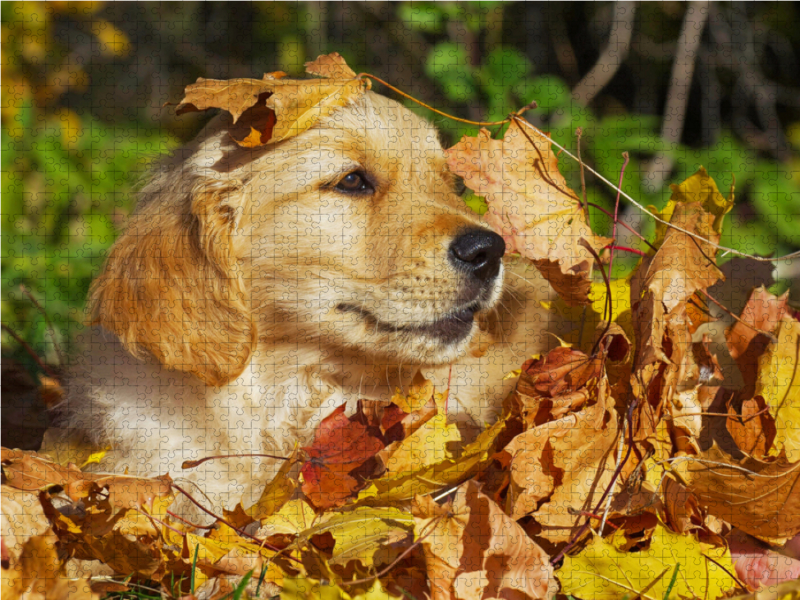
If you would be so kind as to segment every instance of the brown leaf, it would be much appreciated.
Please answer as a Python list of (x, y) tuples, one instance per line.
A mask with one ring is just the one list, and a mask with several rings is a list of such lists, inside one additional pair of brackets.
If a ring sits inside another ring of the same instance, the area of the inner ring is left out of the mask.
[(569, 305), (588, 304), (593, 260), (592, 254), (578, 243), (584, 238), (598, 253), (609, 241), (592, 233), (579, 198), (567, 185), (557, 166), (558, 162), (549, 142), (540, 135), (530, 134), (513, 120), (502, 140), (494, 140), (485, 128), (475, 137), (465, 136), (457, 145), (447, 151), (449, 169), (463, 177), (466, 184), (477, 193), (485, 197), (490, 207), (484, 220), (504, 237), (507, 253), (517, 252), (531, 260)]
[(351, 79), (356, 78), (356, 74), (346, 63), (344, 59), (339, 53), (335, 52), (326, 55), (319, 55), (316, 60), (307, 62), (304, 64), (306, 73), (321, 76), (319, 77), (334, 79)]
[(299, 80), (286, 78), (283, 72), (266, 73), (261, 80), (244, 78), (227, 80), (198, 79), (196, 83), (186, 87), (185, 96), (176, 109), (177, 114), (212, 108), (219, 108), (230, 113), (234, 120), (229, 134), (243, 147), (253, 147), (279, 142), (304, 132), (320, 120), (353, 101), (371, 87), (368, 81), (359, 80), (340, 55), (334, 53), (307, 64), (308, 73), (323, 75), (324, 79)]
[(788, 297), (788, 292), (781, 297), (777, 297), (767, 291), (765, 287), (761, 286), (753, 290), (740, 316), (741, 322), (735, 322), (725, 333), (729, 350), (736, 362), (742, 374), (744, 381), (743, 397), (751, 398), (754, 394), (758, 372), (758, 360), (767, 348), (771, 341), (768, 337), (755, 331), (753, 328), (773, 333), (786, 312)]
[(687, 469), (690, 482), (689, 489), (697, 496), (700, 506), (706, 508), (709, 513), (760, 539), (781, 545), (800, 532), (800, 462), (789, 463), (783, 454), (776, 459), (764, 460), (748, 457), (738, 462), (720, 450), (716, 445), (702, 455), (699, 460), (689, 462)]
[(740, 416), (732, 406), (728, 408), (727, 428), (738, 448), (744, 453), (755, 458), (761, 459), (765, 458), (772, 447), (776, 434), (775, 422), (762, 396), (758, 396), (743, 401)]
[[(685, 302), (698, 290), (704, 290), (725, 277), (715, 264), (716, 248), (710, 244), (699, 240), (671, 227), (667, 233), (661, 246), (653, 258), (645, 276), (645, 288), (653, 292), (657, 301), (662, 301), (669, 313), (679, 304)], [(720, 235), (715, 234), (712, 228), (714, 215), (706, 213), (701, 202), (687, 204), (677, 204), (670, 223), (717, 243)]]
[(384, 447), (382, 442), (369, 434), (366, 427), (361, 423), (349, 419), (343, 414), (347, 405), (343, 404), (324, 419), (316, 431), (312, 446), (304, 448), (311, 459), (302, 467), (301, 474), (304, 480), (302, 490), (317, 508), (324, 509), (343, 504), (345, 500), (359, 488), (357, 480), (348, 474), (371, 458)]
[(429, 533), (422, 542), (432, 593), (433, 600), (455, 599), (468, 600), (495, 598), (551, 599), (556, 595), (557, 587), (548, 556), (525, 532), (517, 523), (504, 514), (492, 500), (482, 493), (475, 481), (468, 481), (459, 488), (452, 506), (440, 507), (428, 497), (417, 497), (412, 506), (418, 537)]
[(0, 457), (7, 484), (14, 488), (25, 491), (36, 491), (44, 487), (54, 485), (66, 486), (73, 482), (88, 479), (98, 478), (99, 476), (83, 473), (74, 465), (62, 466), (43, 456), (34, 452), (2, 448)]
[[(596, 394), (597, 402), (563, 419), (559, 427), (551, 430), (548, 442), (552, 450), (552, 465), (550, 469), (555, 479), (553, 494), (531, 515), (542, 527), (541, 536), (554, 543), (567, 541), (575, 534), (581, 522), (580, 512), (592, 510), (605, 489), (610, 485), (615, 466), (615, 450), (617, 446), (618, 418), (608, 391), (608, 381), (604, 378), (599, 382)], [(534, 429), (517, 436), (524, 440), (533, 435)], [(616, 486), (621, 486), (619, 479)]]
[(272, 92), (274, 85), (286, 74), (279, 72), (265, 74), (261, 80), (244, 78), (227, 80), (218, 80), (198, 78), (197, 82), (186, 87), (184, 99), (180, 102), (176, 109), (176, 114), (181, 115), (188, 112), (200, 111), (212, 108), (219, 108), (228, 112), (232, 115), (234, 125), (245, 111), (256, 104), (261, 94)]

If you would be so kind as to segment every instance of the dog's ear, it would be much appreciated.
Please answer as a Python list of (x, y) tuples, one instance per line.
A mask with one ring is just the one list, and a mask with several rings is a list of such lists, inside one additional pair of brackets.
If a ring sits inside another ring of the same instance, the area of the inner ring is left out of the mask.
[(132, 218), (126, 230), (112, 248), (101, 275), (93, 283), (89, 297), (92, 321), (114, 332), (130, 352), (141, 357), (145, 349), (167, 367), (192, 373), (208, 385), (221, 386), (240, 375), (247, 365), (256, 340), (256, 329), (251, 315), (249, 295), (238, 257), (234, 251), (234, 237), (243, 197), (242, 184), (236, 181), (199, 180), (184, 198), (154, 197)]

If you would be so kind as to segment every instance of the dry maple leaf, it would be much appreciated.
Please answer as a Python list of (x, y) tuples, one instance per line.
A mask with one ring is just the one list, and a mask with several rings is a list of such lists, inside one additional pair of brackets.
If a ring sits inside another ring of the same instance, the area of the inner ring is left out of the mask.
[(306, 65), (307, 73), (321, 75), (323, 79), (298, 80), (287, 78), (284, 72), (266, 73), (261, 80), (253, 79), (212, 80), (200, 78), (197, 82), (186, 87), (184, 97), (176, 109), (177, 114), (212, 108), (219, 108), (231, 114), (233, 123), (230, 132), (234, 140), (241, 146), (252, 147), (276, 143), (297, 135), (307, 130), (320, 120), (356, 99), (370, 87), (369, 81), (358, 78), (338, 53), (321, 56)]
[(697, 497), (701, 506), (714, 515), (758, 538), (776, 545), (782, 545), (800, 532), (800, 462), (790, 463), (784, 454), (770, 460), (760, 460), (749, 457), (737, 462), (715, 445), (696, 460), (691, 460), (686, 470), (690, 483), (689, 488)]
[[(511, 477), (512, 484), (509, 499), (512, 516), (518, 518), (535, 510), (531, 515), (542, 527), (541, 536), (555, 543), (568, 541), (582, 524), (581, 512), (592, 510), (599, 497), (610, 484), (615, 467), (614, 450), (617, 446), (618, 418), (608, 391), (608, 380), (604, 378), (598, 383), (595, 403), (560, 419), (531, 429), (517, 436), (504, 450), (512, 456)], [(535, 506), (546, 498), (546, 502)], [(619, 479), (616, 485), (621, 486)]]
[(430, 497), (416, 497), (412, 505), (417, 537), (429, 534), (422, 540), (433, 600), (473, 600), (494, 598), (549, 599), (555, 596), (557, 588), (548, 556), (525, 532), (515, 521), (510, 518), (487, 496), (480, 492), (478, 485), (472, 480), (459, 487), (452, 506), (439, 507)]
[(363, 424), (348, 418), (343, 414), (347, 405), (343, 404), (321, 422), (315, 433), (315, 437), (312, 445), (303, 449), (309, 454), (309, 460), (300, 471), (304, 481), (301, 489), (317, 508), (324, 509), (340, 505), (359, 488), (359, 482), (348, 474), (377, 454), (385, 446), (380, 440), (370, 435)]
[(507, 253), (516, 252), (531, 260), (564, 300), (570, 305), (588, 304), (593, 260), (592, 254), (578, 243), (584, 238), (598, 253), (610, 240), (595, 235), (591, 230), (579, 198), (568, 186), (558, 167), (550, 142), (538, 135), (528, 135), (516, 121), (512, 121), (503, 140), (493, 140), (488, 130), (482, 128), (477, 137), (465, 136), (457, 145), (447, 150), (448, 164), (451, 170), (464, 178), (465, 183), (478, 194), (485, 197), (490, 207), (483, 219), (505, 238)]
[(353, 79), (357, 77), (356, 73), (347, 65), (345, 60), (338, 52), (334, 52), (327, 55), (320, 55), (316, 60), (307, 62), (304, 65), (306, 73), (316, 75), (324, 78), (337, 79)]

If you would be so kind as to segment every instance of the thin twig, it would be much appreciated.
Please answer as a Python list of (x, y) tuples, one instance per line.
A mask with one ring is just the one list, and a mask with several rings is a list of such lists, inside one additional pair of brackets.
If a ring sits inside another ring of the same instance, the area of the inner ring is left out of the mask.
[(612, 243), (604, 247), (604, 249), (618, 250), (635, 254), (641, 257), (646, 257), (647, 254), (639, 250), (635, 249), (625, 246), (620, 246)]
[(536, 102), (534, 101), (523, 107), (502, 121), (484, 122), (459, 118), (434, 108), (393, 86), (380, 78), (368, 73), (361, 73), (356, 77), (361, 78), (367, 78), (376, 81), (405, 98), (410, 100), (427, 109), (451, 120), (481, 127), (490, 127), (500, 125), (504, 125), (525, 112), (536, 107)]
[(286, 461), (290, 458), (280, 456), (258, 453), (251, 453), (249, 454), (239, 454), (215, 455), (192, 461), (185, 461), (181, 464), (182, 469), (189, 469), (194, 468), (205, 462), (218, 459), (244, 458), (245, 457), (260, 457)]
[[(619, 205), (621, 188), (623, 181), (626, 168), (629, 163), (629, 155), (627, 151), (622, 153), (624, 161), (620, 173), (618, 188), (616, 198), (613, 222), (612, 239), (616, 242), (617, 229)], [(608, 273), (609, 278), (612, 278), (612, 273), (614, 257), (614, 249), (612, 248), (609, 262)]]
[(576, 135), (577, 141), (576, 146), (577, 150), (577, 154), (580, 170), (581, 188), (582, 200), (584, 208), (584, 212), (588, 221), (589, 216), (589, 204), (587, 200), (585, 173), (584, 164), (582, 160), (581, 153), (582, 129), (583, 128), (579, 127), (576, 130)]
[(6, 332), (13, 337), (34, 360), (40, 368), (52, 378), (57, 379), (58, 375), (49, 367), (48, 367), (36, 353), (27, 342), (26, 342), (15, 332), (11, 328), (4, 324), (2, 324), (2, 330)]

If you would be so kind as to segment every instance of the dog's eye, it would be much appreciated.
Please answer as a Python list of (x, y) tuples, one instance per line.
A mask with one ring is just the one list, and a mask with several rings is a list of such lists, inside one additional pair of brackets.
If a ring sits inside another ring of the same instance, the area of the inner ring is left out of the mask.
[(352, 194), (365, 194), (374, 191), (372, 186), (362, 174), (358, 172), (354, 172), (347, 175), (337, 184), (335, 189), (341, 192)]

